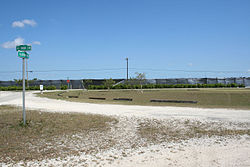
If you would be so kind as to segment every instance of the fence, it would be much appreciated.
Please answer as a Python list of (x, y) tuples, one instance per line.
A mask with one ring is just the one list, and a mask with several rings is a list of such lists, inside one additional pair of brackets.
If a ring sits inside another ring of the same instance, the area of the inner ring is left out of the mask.
[[(68, 85), (67, 80), (33, 80), (29, 81), (29, 86), (37, 86), (41, 85), (48, 86), (56, 86), (57, 89), (60, 89), (62, 85)], [(70, 88), (73, 89), (84, 89), (85, 81), (87, 80), (70, 80), (69, 85)], [(22, 86), (22, 82), (10, 81), (0, 81), (0, 87), (15, 86)], [(88, 84), (98, 85), (102, 85), (104, 81), (103, 79), (93, 79), (91, 83)], [(114, 79), (115, 82), (119, 82), (123, 80), (124, 79)]]
[[(218, 84), (216, 83), (229, 84), (233, 83), (240, 84), (244, 84), (244, 85), (249, 87), (250, 85), (250, 77), (246, 78), (244, 77), (242, 78), (183, 78), (163, 79), (147, 79), (146, 84), (166, 84), (170, 85), (181, 84)], [(35, 86), (40, 85), (49, 86), (54, 85), (58, 90), (63, 85), (68, 85), (67, 80), (37, 80), (33, 81), (29, 81), (29, 85), (31, 86)], [(86, 80), (70, 80), (70, 88), (75, 89), (84, 89), (85, 83)], [(14, 86), (21, 86), (22, 83), (14, 82), (16, 81), (0, 81), (0, 85), (1, 87)], [(104, 81), (103, 79), (93, 79), (92, 78), (91, 83), (87, 83), (90, 85), (102, 85)], [(115, 83), (121, 82), (125, 79), (114, 79)]]
[(246, 86), (250, 86), (250, 79), (249, 77), (247, 78), (243, 77), (245, 78), (212, 78), (186, 78), (168, 79), (154, 79), (151, 81), (149, 81), (149, 83), (160, 84), (167, 84), (171, 85), (180, 84), (216, 84), (220, 83), (225, 84), (229, 84), (233, 83), (240, 84), (244, 84)]

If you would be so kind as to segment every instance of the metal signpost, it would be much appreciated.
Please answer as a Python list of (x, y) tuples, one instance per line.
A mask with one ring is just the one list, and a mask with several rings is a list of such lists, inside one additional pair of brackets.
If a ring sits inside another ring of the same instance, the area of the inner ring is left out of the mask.
[(19, 45), (17, 46), (16, 47), (16, 51), (31, 51), (31, 45)]
[(23, 124), (26, 125), (26, 118), (25, 103), (25, 59), (28, 59), (29, 58), (29, 54), (25, 51), (31, 51), (31, 46), (29, 45), (18, 45), (20, 46), (16, 46), (16, 51), (18, 51), (18, 57), (22, 58), (23, 60), (23, 72), (22, 70), (23, 74), (22, 72), (23, 82)]
[(29, 54), (26, 52), (22, 51), (18, 51), (18, 57), (23, 58), (29, 59), (27, 58), (29, 58)]

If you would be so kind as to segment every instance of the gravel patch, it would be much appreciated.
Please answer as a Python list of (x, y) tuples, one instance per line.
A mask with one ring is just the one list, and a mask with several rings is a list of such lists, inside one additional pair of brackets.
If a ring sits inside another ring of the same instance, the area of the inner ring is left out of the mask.
[[(122, 166), (126, 167), (135, 166), (143, 167), (150, 166), (157, 166), (157, 167), (170, 166), (249, 166), (250, 162), (250, 111), (246, 110), (212, 109), (187, 108), (179, 107), (161, 107), (139, 106), (131, 106), (100, 104), (94, 104), (70, 102), (36, 97), (32, 91), (27, 94), (27, 107), (31, 109), (37, 109), (48, 112), (74, 112), (98, 114), (109, 115), (117, 119), (118, 123), (112, 125), (109, 131), (102, 133), (97, 132), (89, 133), (88, 136), (79, 133), (68, 136), (61, 136), (54, 139), (58, 146), (70, 148), (79, 153), (73, 155), (69, 154), (63, 157), (48, 159), (28, 161), (21, 161), (17, 163), (4, 163), (0, 162), (0, 166), (94, 166)], [(21, 106), (21, 93), (17, 92), (0, 92), (0, 105), (4, 104)]]

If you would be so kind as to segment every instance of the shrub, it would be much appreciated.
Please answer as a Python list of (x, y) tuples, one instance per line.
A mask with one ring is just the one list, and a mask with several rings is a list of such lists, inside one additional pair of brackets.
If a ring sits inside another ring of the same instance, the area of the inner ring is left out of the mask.
[(89, 84), (88, 89), (95, 89), (95, 85), (90, 85)]
[(121, 85), (115, 85), (117, 86), (113, 86), (112, 89), (121, 89)]
[(154, 85), (152, 84), (146, 84), (148, 85), (143, 85), (142, 88), (145, 89), (150, 89), (154, 88)]
[(105, 79), (103, 83), (105, 88), (105, 89), (109, 89), (112, 88), (115, 83), (115, 81), (111, 78), (109, 79)]
[(7, 91), (8, 89), (8, 87), (0, 87), (0, 90), (3, 91)]
[(233, 83), (231, 83), (231, 87), (237, 87), (237, 84)]
[(60, 89), (61, 87), (61, 90), (65, 90), (69, 87), (66, 85), (61, 85)]
[(236, 84), (236, 87), (240, 87), (238, 88), (243, 87), (244, 87), (244, 84)]
[[(218, 83), (216, 84), (178, 84), (174, 85), (162, 84), (151, 84), (143, 85), (142, 88), (145, 89), (164, 88), (214, 88), (233, 87), (245, 87), (245, 85), (243, 84), (234, 84), (236, 83), (226, 84)], [(136, 85), (130, 84), (121, 84), (114, 86), (110, 87), (110, 89), (140, 89), (142, 85), (138, 84), (134, 84)], [(89, 89), (95, 90), (108, 89), (108, 85), (89, 85), (88, 88)], [(22, 87), (20, 86), (11, 86), (7, 87), (0, 87), (1, 92), (2, 91), (13, 90), (22, 90)], [(57, 88), (54, 86), (46, 86), (45, 85), (44, 90), (54, 90)], [(38, 90), (41, 88), (38, 86), (30, 86), (28, 89), (29, 90)], [(67, 85), (61, 85), (61, 89), (63, 90), (67, 89)], [(27, 87), (25, 88), (27, 89)]]
[(44, 90), (56, 90), (56, 86), (52, 85), (50, 86), (44, 86)]
[[(19, 91), (23, 89), (23, 87), (21, 86), (9, 86), (7, 87), (0, 87), (0, 91), (15, 91), (19, 90)], [(40, 90), (40, 86), (28, 86), (30, 87), (25, 87), (26, 90)], [(56, 86), (52, 85), (50, 86), (44, 86), (44, 90), (56, 90)]]
[(40, 90), (40, 86), (29, 86), (28, 90)]

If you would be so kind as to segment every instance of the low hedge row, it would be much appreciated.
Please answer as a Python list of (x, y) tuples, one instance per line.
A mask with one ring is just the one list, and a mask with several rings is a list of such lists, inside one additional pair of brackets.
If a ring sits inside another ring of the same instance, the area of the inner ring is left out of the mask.
[[(22, 90), (23, 89), (22, 86), (9, 86), (7, 87), (0, 87), (0, 91), (11, 91)], [(26, 90), (40, 90), (40, 86), (29, 86), (29, 88), (26, 87)], [(43, 89), (46, 90), (56, 90), (56, 86), (44, 86)]]
[[(220, 84), (178, 84), (174, 85), (162, 84), (154, 84), (142, 85), (142, 88), (145, 89), (165, 88), (228, 88), (241, 87), (245, 87), (245, 85), (241, 84), (237, 84), (233, 83), (231, 84), (222, 84), (218, 83)], [(110, 89), (140, 89), (141, 87), (141, 85), (127, 85), (122, 84), (111, 87)], [(103, 85), (89, 85), (88, 89), (107, 89), (109, 88)]]
[[(174, 85), (162, 84), (154, 84), (142, 85), (142, 88), (145, 89), (165, 88), (230, 88), (241, 87), (245, 87), (245, 85), (232, 83), (233, 84), (178, 84)], [(141, 85), (129, 85), (122, 84), (111, 87), (110, 89), (140, 89), (141, 87)], [(10, 86), (6, 87), (0, 87), (0, 91), (11, 91), (22, 90), (22, 86)], [(89, 84), (88, 89), (92, 90), (107, 89), (108, 89), (108, 87), (103, 85), (90, 85)], [(50, 86), (44, 86), (43, 89), (46, 90), (56, 90), (56, 86), (52, 86), (54, 85)], [(30, 86), (28, 89), (26, 86), (26, 90), (40, 90), (40, 86)], [(67, 89), (67, 85), (62, 85), (61, 88), (61, 90), (65, 90)]]
[(65, 90), (69, 88), (68, 87), (67, 85), (61, 85), (61, 90)]

